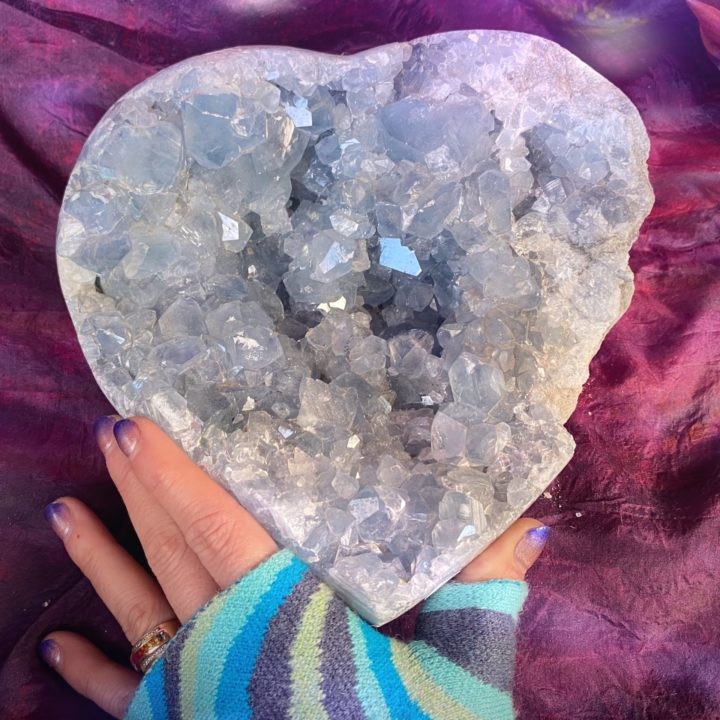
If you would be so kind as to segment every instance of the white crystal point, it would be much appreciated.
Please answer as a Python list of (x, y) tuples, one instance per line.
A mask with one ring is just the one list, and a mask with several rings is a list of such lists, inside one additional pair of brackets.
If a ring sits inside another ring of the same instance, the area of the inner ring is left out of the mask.
[(115, 104), (92, 133), (71, 176), (60, 215), (57, 252), (62, 288), (86, 357), (103, 391), (121, 414), (145, 414), (158, 422), (284, 544), (306, 561), (372, 623), (385, 623), (420, 601), (458, 572), (537, 498), (573, 454), (573, 440), (564, 428), (601, 340), (628, 304), (633, 283), (626, 255), (653, 201), (646, 170), (649, 141), (637, 111), (620, 91), (561, 47), (539, 37), (499, 31), (463, 31), (430, 36), (345, 57), (274, 47), (235, 48), (187, 60), (146, 80)]

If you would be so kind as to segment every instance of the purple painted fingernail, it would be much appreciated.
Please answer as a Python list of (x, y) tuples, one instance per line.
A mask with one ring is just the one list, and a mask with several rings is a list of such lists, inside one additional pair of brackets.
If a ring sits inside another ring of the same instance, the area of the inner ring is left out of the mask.
[(65, 538), (69, 532), (71, 519), (68, 507), (62, 502), (52, 502), (45, 507), (43, 512), (45, 517), (57, 535), (61, 538)]
[(139, 428), (133, 420), (129, 419), (123, 419), (116, 423), (113, 428), (114, 435), (119, 447), (126, 456), (131, 457), (136, 449), (140, 436)]
[(118, 418), (115, 416), (101, 416), (96, 421), (94, 425), (94, 433), (96, 441), (101, 451), (105, 453), (109, 450), (114, 441), (113, 432), (113, 428), (116, 423)]
[(538, 558), (546, 544), (550, 533), (550, 527), (546, 526), (540, 526), (531, 529), (525, 533), (515, 548), (515, 557), (525, 570), (529, 569)]
[(60, 646), (53, 639), (45, 639), (38, 645), (38, 652), (43, 661), (52, 668), (56, 668), (60, 661)]

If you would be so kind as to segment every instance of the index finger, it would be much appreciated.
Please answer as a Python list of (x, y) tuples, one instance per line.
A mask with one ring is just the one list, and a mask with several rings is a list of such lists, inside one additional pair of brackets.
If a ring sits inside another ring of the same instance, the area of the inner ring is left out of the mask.
[(269, 533), (223, 488), (189, 458), (160, 428), (147, 418), (137, 417), (120, 421), (112, 428), (119, 447), (129, 460), (136, 478), (159, 502), (179, 527), (188, 545), (196, 554), (205, 568), (221, 588), (225, 588), (276, 551), (277, 547)]

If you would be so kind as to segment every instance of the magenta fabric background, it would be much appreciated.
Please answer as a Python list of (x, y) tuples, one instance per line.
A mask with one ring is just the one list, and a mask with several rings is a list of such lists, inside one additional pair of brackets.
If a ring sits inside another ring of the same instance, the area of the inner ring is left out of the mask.
[(520, 627), (516, 701), (522, 720), (720, 719), (720, 149), (720, 1), (631, 0), (608, 2), (545, 0), (145, 0), (0, 0), (0, 671), (0, 716), (3, 720), (107, 717), (71, 692), (38, 661), (34, 649), (44, 632), (60, 627), (83, 630), (118, 659), (128, 652), (120, 633), (43, 522), (42, 506), (62, 493), (72, 493), (89, 502), (130, 547), (137, 548), (117, 495), (103, 470), (89, 430), (95, 417), (109, 410), (82, 358), (57, 282), (54, 255), (56, 217), (64, 185), (85, 138), (110, 104), (136, 83), (163, 66), (198, 53), (240, 44), (279, 44), (346, 52), (444, 30), (478, 27), (522, 30), (557, 40), (621, 87), (639, 107), (652, 139), (650, 170), (657, 203), (630, 255), (637, 285), (631, 308), (606, 339), (591, 367), (590, 379), (568, 424), (579, 445), (574, 459), (530, 513), (555, 527), (548, 549), (531, 573), (532, 593)]

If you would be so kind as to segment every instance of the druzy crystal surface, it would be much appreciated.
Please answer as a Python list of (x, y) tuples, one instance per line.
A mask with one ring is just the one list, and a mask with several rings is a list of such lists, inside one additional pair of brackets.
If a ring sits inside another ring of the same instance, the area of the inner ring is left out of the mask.
[(508, 32), (467, 31), (431, 36), (343, 58), (281, 47), (237, 48), (195, 58), (164, 70), (132, 90), (112, 107), (89, 138), (69, 182), (58, 227), (58, 261), (63, 290), (86, 357), (103, 391), (121, 414), (145, 414), (159, 423), (270, 530), (375, 624), (392, 619), (447, 581), (527, 508), (572, 456), (574, 442), (564, 428), (603, 335), (626, 308), (633, 285), (626, 254), (652, 202), (645, 166), (649, 143), (637, 111), (620, 91), (559, 46), (537, 37)]

